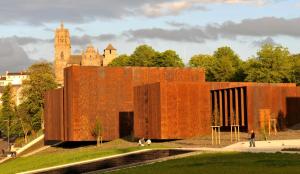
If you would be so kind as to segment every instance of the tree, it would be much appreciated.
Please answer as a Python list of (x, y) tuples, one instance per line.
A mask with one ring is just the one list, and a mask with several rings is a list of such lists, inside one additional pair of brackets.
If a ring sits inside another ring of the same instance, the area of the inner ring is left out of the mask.
[(171, 50), (167, 50), (161, 53), (159, 53), (153, 58), (153, 62), (152, 65), (156, 67), (184, 67), (184, 64), (182, 60), (177, 54), (175, 51)]
[(18, 119), (21, 126), (22, 131), (24, 135), (24, 141), (26, 145), (28, 141), (27, 135), (28, 137), (28, 133), (32, 130), (32, 125), (31, 118), (29, 113), (30, 109), (27, 107), (25, 103), (21, 103), (17, 108), (16, 114), (17, 118)]
[(130, 56), (129, 56), (125, 54), (124, 54), (122, 55), (121, 55), (114, 59), (109, 65), (109, 66), (116, 67), (129, 66), (130, 64)]
[(130, 66), (142, 66), (149, 67), (153, 66), (153, 59), (157, 56), (158, 52), (157, 52), (151, 47), (147, 45), (141, 45), (137, 47), (134, 52), (130, 57), (131, 57), (129, 63)]
[(8, 84), (8, 85), (4, 87), (3, 93), (1, 97), (2, 102), (1, 115), (1, 128), (4, 132), (5, 135), (8, 136), (8, 134), (12, 134), (12, 127), (15, 117), (15, 104), (13, 99), (12, 88), (11, 84)]
[(54, 89), (57, 87), (57, 83), (55, 81), (55, 77), (53, 72), (52, 63), (42, 62), (41, 63), (37, 63), (30, 66), (28, 70), (29, 75), (28, 79), (23, 81), (23, 88), (22, 92), (24, 104), (29, 108), (28, 114), (30, 114), (33, 131), (37, 131), (42, 128), (43, 124), (43, 118), (42, 120), (43, 114), (44, 98), (44, 94), (47, 90)]
[(246, 66), (245, 70), (247, 75), (246, 77), (246, 81), (257, 82), (275, 83), (286, 82), (290, 82), (292, 81), (291, 74), (291, 68), (292, 70), (290, 54), (287, 48), (285, 48), (281, 46), (277, 46), (270, 44), (266, 44), (261, 47), (261, 48), (257, 53), (257, 57), (254, 57), (250, 59), (246, 62)]
[(291, 62), (292, 66), (291, 71), (291, 81), (297, 84), (298, 85), (300, 85), (300, 54), (296, 54), (298, 55), (292, 55), (291, 58)]
[(116, 67), (123, 66), (135, 66), (152, 67), (150, 66), (157, 67), (184, 67), (184, 64), (182, 60), (177, 54), (175, 51), (171, 50), (167, 50), (161, 53), (156, 51), (151, 47), (147, 45), (140, 45), (135, 49), (134, 53), (129, 56), (125, 55), (121, 55), (112, 61), (109, 65), (110, 66)]
[(99, 147), (102, 143), (102, 127), (101, 123), (98, 118), (97, 118), (95, 122), (94, 129), (92, 131), (93, 136), (96, 138), (97, 143), (97, 147)]
[(195, 55), (190, 59), (189, 64), (190, 67), (200, 67), (205, 69), (206, 79), (208, 81), (214, 81), (214, 78), (212, 72), (212, 68), (215, 64), (216, 61), (214, 57), (210, 55), (206, 55), (200, 54), (199, 55)]
[(242, 62), (238, 55), (234, 53), (234, 52), (231, 48), (226, 46), (227, 47), (222, 47), (217, 49), (214, 53), (213, 57), (215, 58), (215, 63), (212, 67), (211, 70), (212, 76), (213, 74), (214, 81), (243, 81), (242, 71)]

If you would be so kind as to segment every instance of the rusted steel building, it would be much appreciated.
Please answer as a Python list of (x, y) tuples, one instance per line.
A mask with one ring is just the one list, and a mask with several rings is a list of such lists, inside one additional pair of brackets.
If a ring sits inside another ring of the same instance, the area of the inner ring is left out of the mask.
[(128, 67), (119, 68), (107, 67), (86, 67), (72, 66), (65, 69), (64, 88), (48, 91), (45, 96), (45, 140), (68, 141), (94, 141), (95, 139), (92, 134), (96, 120), (99, 120), (103, 128), (103, 140), (111, 140), (129, 135), (155, 139), (181, 139), (210, 133), (212, 116), (216, 110), (221, 128), (225, 128), (235, 123), (245, 128), (245, 130), (258, 128), (259, 109), (271, 109), (274, 117), (286, 120), (285, 125), (291, 125), (300, 122), (300, 114), (298, 109), (300, 105), (300, 89), (294, 84), (274, 84), (252, 83), (222, 82), (205, 82), (205, 73), (202, 69), (186, 68)]
[[(116, 68), (108, 67), (86, 67), (72, 66), (65, 69), (65, 85), (63, 88), (47, 92), (46, 96), (45, 119), (45, 140), (76, 141), (91, 141), (95, 139), (92, 135), (93, 127), (97, 118), (103, 126), (103, 140), (111, 140), (134, 133), (133, 126), (134, 120), (137, 116), (134, 112), (133, 97), (134, 87), (157, 82), (196, 82), (203, 83), (205, 80), (204, 72), (202, 69), (186, 68), (157, 68), (135, 67)], [(54, 101), (63, 101), (56, 103)], [(154, 104), (159, 106), (159, 103)]]

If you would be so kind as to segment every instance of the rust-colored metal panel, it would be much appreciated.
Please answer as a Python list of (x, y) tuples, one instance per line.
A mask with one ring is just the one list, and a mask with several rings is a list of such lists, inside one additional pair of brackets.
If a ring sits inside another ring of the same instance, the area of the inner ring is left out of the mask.
[[(135, 109), (134, 111), (137, 116), (135, 122), (135, 135), (138, 137), (147, 137), (155, 139), (178, 139), (192, 137), (207, 134), (210, 132), (210, 121), (210, 104), (208, 103), (210, 100), (209, 86), (204, 83), (182, 82), (162, 82), (135, 87)], [(143, 122), (145, 114), (148, 118), (148, 123)], [(145, 130), (137, 130), (142, 125)], [(149, 110), (141, 109), (145, 107), (149, 108)], [(143, 91), (145, 95), (144, 95), (139, 91)], [(156, 104), (159, 99), (160, 104)]]
[(44, 114), (45, 134), (45, 140), (48, 141), (54, 140), (59, 141), (64, 141), (64, 129), (63, 131), (64, 126), (63, 105), (63, 88), (59, 88), (59, 89), (52, 90), (45, 93), (45, 105)]

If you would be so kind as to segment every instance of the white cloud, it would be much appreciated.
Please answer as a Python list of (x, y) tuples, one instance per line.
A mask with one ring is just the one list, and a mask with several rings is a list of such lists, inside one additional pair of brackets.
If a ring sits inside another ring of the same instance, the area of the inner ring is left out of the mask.
[(84, 1), (78, 0), (65, 0), (61, 1), (45, 0), (41, 1), (33, 0), (19, 1), (21, 0), (7, 0), (9, 1), (2, 0), (0, 3), (0, 24), (25, 23), (33, 25), (42, 25), (46, 23), (65, 21), (65, 22), (80, 23), (88, 22), (98, 20), (120, 19), (125, 17), (140, 16), (155, 17), (164, 16), (177, 15), (188, 10), (198, 10), (207, 11), (206, 5), (215, 3), (228, 4), (248, 4), (263, 5), (274, 2), (280, 1), (282, 0), (146, 0), (105, 0), (101, 1), (97, 0), (88, 0)]
[(234, 39), (239, 36), (262, 37), (286, 36), (295, 37), (300, 37), (300, 18), (287, 19), (283, 18), (269, 17), (262, 17), (264, 18), (252, 19), (245, 19), (238, 23), (230, 21), (225, 22), (222, 24), (218, 24), (202, 26), (180, 26), (174, 29), (154, 28), (147, 28), (127, 31), (126, 34), (129, 38), (129, 40), (154, 39), (159, 39), (173, 41), (179, 41), (194, 42), (199, 43), (204, 42), (208, 40), (216, 40), (220, 38), (227, 38)]

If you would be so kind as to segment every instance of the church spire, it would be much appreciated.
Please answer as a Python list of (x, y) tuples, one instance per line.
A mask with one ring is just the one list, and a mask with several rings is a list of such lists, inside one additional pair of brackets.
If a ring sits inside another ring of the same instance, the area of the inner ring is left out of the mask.
[(60, 24), (62, 30), (64, 27), (63, 21), (61, 21), (61, 26)]

